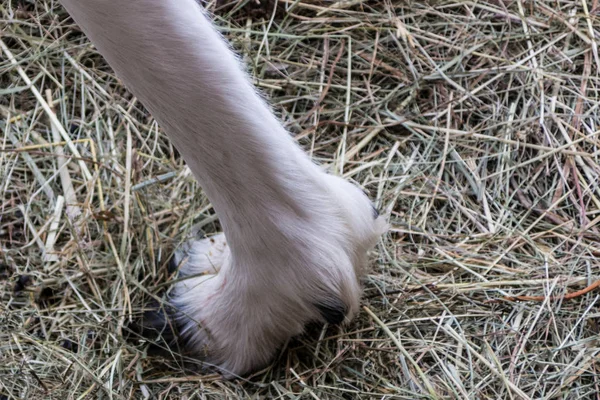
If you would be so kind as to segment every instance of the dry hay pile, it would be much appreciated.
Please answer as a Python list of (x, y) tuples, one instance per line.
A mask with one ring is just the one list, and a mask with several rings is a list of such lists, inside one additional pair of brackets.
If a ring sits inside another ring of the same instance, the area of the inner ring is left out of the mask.
[(169, 280), (166, 263), (172, 250), (197, 226), (209, 234), (220, 230), (211, 206), (156, 123), (115, 77), (107, 65), (55, 0), (1, 2), (0, 104), (2, 140), (0, 154), (0, 395), (1, 399), (166, 398), (279, 398), (283, 399), (426, 398), (520, 399), (525, 398), (597, 398), (599, 291), (584, 289), (600, 278), (599, 93), (599, 58), (596, 41), (600, 34), (598, 1), (496, 0), (443, 2), (286, 0), (208, 3), (222, 31), (245, 58), (258, 86), (268, 95), (287, 127), (314, 159), (362, 185), (390, 217), (391, 229), (378, 246), (366, 279), (362, 314), (346, 328), (317, 327), (291, 343), (268, 368), (246, 379), (223, 381), (216, 375), (185, 374), (178, 355), (155, 356), (148, 353), (148, 342), (129, 334), (128, 324), (152, 301), (164, 299)]

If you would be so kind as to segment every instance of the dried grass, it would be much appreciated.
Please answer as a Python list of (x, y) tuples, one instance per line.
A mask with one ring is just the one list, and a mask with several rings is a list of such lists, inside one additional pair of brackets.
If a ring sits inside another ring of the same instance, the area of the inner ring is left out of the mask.
[[(242, 53), (257, 81), (298, 141), (319, 161), (368, 189), (381, 209), (390, 214), (392, 228), (382, 241), (365, 283), (364, 311), (348, 328), (318, 328), (290, 343), (271, 366), (245, 380), (223, 381), (216, 375), (184, 374), (178, 357), (148, 356), (146, 341), (125, 339), (130, 319), (140, 314), (150, 299), (160, 299), (169, 278), (165, 264), (171, 251), (198, 224), (206, 233), (220, 230), (213, 209), (156, 123), (122, 85), (56, 1), (5, 1), (1, 2), (0, 103), (2, 139), (0, 154), (0, 395), (1, 399), (168, 398), (247, 398), (334, 399), (372, 398), (574, 399), (598, 397), (598, 291), (592, 290), (564, 298), (600, 279), (599, 90), (599, 61), (596, 40), (600, 32), (598, 1), (488, 1), (424, 2), (288, 0), (208, 4), (223, 32)], [(514, 301), (520, 295), (538, 298)]]

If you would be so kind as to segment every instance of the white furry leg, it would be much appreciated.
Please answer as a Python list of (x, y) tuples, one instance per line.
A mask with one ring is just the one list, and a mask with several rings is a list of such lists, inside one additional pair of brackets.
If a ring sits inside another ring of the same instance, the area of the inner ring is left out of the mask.
[(180, 260), (182, 274), (173, 291), (172, 302), (183, 339), (192, 353), (205, 356), (227, 373), (242, 374), (264, 365), (288, 338), (299, 333), (309, 321), (341, 322), (350, 318), (358, 309), (360, 291), (358, 277), (366, 261), (366, 253), (375, 243), (386, 224), (373, 213), (371, 204), (361, 191), (341, 179), (325, 175), (300, 149), (256, 91), (234, 55), (195, 0), (166, 1), (162, 0), (61, 0), (69, 12), (133, 93), (154, 116), (184, 158), (216, 210), (227, 238), (227, 246), (221, 248), (208, 240), (190, 246), (190, 261)]

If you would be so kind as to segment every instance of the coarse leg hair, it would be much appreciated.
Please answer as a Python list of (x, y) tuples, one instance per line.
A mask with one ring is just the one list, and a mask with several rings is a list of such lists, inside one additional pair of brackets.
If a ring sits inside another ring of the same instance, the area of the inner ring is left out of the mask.
[(295, 143), (251, 84), (239, 61), (195, 0), (62, 0), (63, 5), (130, 90), (152, 114), (180, 152), (216, 210), (224, 233), (211, 238), (190, 243), (187, 247), (187, 261), (180, 266), (180, 274), (190, 277), (176, 282), (169, 301), (176, 310), (174, 318), (187, 351), (216, 365), (226, 374), (244, 374), (266, 364), (287, 339), (300, 333), (309, 321), (339, 323), (349, 320), (358, 310), (360, 294), (359, 275), (366, 262), (366, 254), (386, 228), (386, 224), (360, 189), (342, 179), (322, 172)]

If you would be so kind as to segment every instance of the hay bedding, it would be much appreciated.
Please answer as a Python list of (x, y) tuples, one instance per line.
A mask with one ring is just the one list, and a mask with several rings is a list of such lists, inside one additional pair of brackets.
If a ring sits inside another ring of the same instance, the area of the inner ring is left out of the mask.
[(127, 326), (152, 302), (160, 302), (167, 288), (169, 252), (198, 227), (208, 234), (220, 230), (212, 208), (155, 121), (126, 90), (56, 1), (5, 1), (1, 3), (0, 104), (2, 139), (0, 155), (0, 397), (29, 399), (138, 398), (489, 398), (598, 398), (598, 291), (587, 287), (600, 278), (600, 198), (598, 153), (599, 61), (597, 42), (600, 29), (598, 1), (516, 1), (398, 2), (280, 0), (263, 3), (221, 1), (208, 4), (223, 32), (246, 59), (259, 87), (269, 96), (285, 124), (314, 159), (362, 185), (389, 215), (392, 227), (379, 246), (365, 282), (364, 312), (345, 329), (312, 327), (310, 333), (291, 342), (270, 367), (244, 380), (225, 382), (215, 375), (184, 373), (181, 356), (148, 354), (148, 342), (132, 335)]

